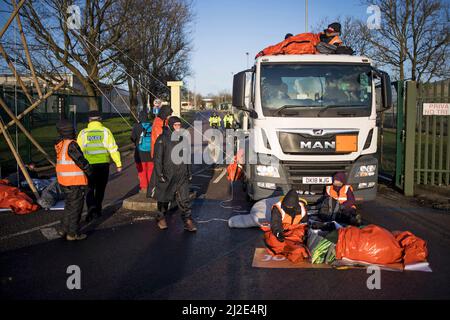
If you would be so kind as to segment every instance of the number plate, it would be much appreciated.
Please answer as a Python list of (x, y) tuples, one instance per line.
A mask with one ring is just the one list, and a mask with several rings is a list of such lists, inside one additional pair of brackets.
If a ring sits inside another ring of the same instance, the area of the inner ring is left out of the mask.
[(332, 177), (303, 177), (302, 179), (302, 183), (305, 184), (331, 184), (332, 182)]

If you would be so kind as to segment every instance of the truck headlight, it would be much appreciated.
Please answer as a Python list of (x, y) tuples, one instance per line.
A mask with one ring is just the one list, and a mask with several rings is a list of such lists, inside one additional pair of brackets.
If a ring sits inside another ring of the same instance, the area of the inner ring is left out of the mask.
[(273, 166), (257, 165), (256, 167), (256, 171), (257, 175), (267, 177), (279, 178), (280, 177), (279, 173), (278, 168)]
[(358, 185), (358, 189), (362, 189), (371, 188), (375, 186), (375, 182), (371, 182), (367, 183), (359, 183)]
[(359, 169), (359, 170), (355, 176), (356, 177), (365, 177), (374, 176), (376, 171), (376, 165), (368, 165), (364, 166), (360, 166)]
[(274, 190), (276, 189), (276, 184), (274, 183), (261, 182), (257, 182), (257, 186), (261, 188), (269, 189)]

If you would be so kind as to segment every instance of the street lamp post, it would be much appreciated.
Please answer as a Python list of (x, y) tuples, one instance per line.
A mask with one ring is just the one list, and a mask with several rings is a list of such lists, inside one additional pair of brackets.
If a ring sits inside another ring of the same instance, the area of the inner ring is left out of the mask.
[(308, 0), (305, 0), (305, 32), (308, 32)]
[(249, 67), (249, 52), (246, 52), (247, 60), (247, 70)]

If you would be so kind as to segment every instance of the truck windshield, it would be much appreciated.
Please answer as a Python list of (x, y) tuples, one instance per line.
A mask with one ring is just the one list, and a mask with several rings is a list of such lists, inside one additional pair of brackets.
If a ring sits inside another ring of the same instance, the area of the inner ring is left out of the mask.
[(372, 90), (372, 75), (370, 65), (362, 64), (300, 64), (273, 63), (261, 65), (261, 100), (264, 116), (321, 117), (369, 116), (371, 112)]

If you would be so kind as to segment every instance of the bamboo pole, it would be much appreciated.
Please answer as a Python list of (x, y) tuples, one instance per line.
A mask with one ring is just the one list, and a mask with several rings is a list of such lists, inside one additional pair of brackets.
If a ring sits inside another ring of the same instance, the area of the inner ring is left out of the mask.
[[(20, 15), (16, 15), (16, 18), (19, 31), (24, 48), (27, 61), (36, 89), (38, 93), (39, 98), (42, 98), (42, 92), (37, 78), (35, 72), (34, 68), (29, 51), (29, 50), (26, 39), (21, 22), (20, 17)], [(16, 10), (17, 7), (16, 0), (12, 0), (13, 5)]]
[[(64, 80), (59, 83), (52, 89), (51, 89), (40, 99), (35, 102), (29, 107), (25, 110), (19, 115), (17, 117), (18, 120), (20, 120), (26, 115), (32, 111), (37, 107), (51, 95), (57, 90), (58, 90), (65, 84)], [(15, 124), (14, 119), (7, 124), (5, 128), (7, 129), (13, 125)]]
[(30, 103), (33, 103), (33, 101), (26, 88), (26, 87), (21, 78), (8, 56), (2, 45), (0, 43), (0, 52), (6, 61), (8, 65), (8, 66), (11, 70), (16, 78), (17, 81), (21, 87)]
[(0, 32), (0, 39), (1, 39), (11, 23), (14, 19), (20, 9), (25, 2), (27, 0), (22, 0), (18, 5), (14, 11), (12, 13), (10, 17)]
[(53, 166), (56, 166), (54, 162), (48, 154), (42, 147), (32, 136), (29, 132), (21, 123), (10, 110), (2, 98), (0, 98), (0, 105), (5, 111), (8, 115), (16, 124), (19, 128), (25, 135), (33, 144), (45, 157)]
[(36, 198), (36, 200), (40, 198), (39, 194), (21, 158), (19, 153), (17, 152), (9, 134), (6, 130), (4, 124), (3, 119), (0, 118), (0, 130), (3, 134), (7, 143), (17, 162), (27, 182)]

